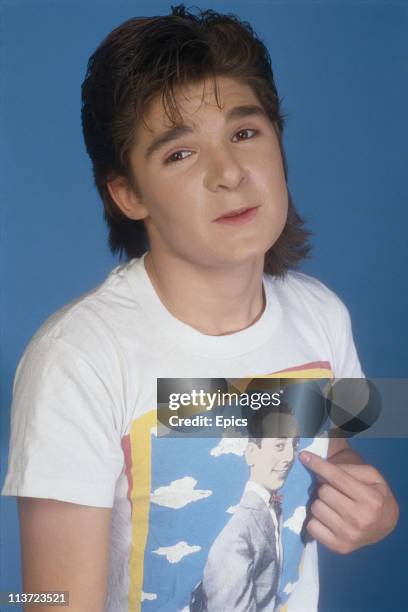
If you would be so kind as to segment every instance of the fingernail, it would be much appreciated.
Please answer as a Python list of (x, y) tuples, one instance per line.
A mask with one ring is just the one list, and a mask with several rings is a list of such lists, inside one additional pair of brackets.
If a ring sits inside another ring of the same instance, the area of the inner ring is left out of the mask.
[(308, 464), (310, 460), (310, 455), (306, 452), (304, 451), (300, 453), (300, 458), (302, 462)]

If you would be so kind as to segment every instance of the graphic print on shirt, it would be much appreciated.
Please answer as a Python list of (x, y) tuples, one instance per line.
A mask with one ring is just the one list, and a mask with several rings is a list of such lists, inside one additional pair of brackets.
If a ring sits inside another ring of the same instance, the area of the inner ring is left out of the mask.
[[(156, 409), (133, 421), (130, 432), (122, 440), (125, 457), (129, 499), (131, 504), (132, 538), (129, 562), (129, 610), (178, 612), (232, 610), (236, 611), (284, 609), (298, 579), (305, 542), (301, 533), (312, 486), (312, 477), (298, 459), (298, 453), (306, 448), (324, 456), (327, 440), (316, 438), (266, 438), (262, 440), (235, 438), (157, 438)], [(316, 362), (266, 375), (270, 377), (293, 378), (333, 378), (328, 362)]]

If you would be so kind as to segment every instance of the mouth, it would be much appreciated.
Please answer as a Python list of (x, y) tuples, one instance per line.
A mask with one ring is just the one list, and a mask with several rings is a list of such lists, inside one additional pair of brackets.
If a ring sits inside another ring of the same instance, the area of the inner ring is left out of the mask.
[(247, 222), (251, 220), (256, 216), (259, 206), (252, 207), (241, 207), (225, 214), (215, 219), (215, 222), (227, 224), (236, 224), (243, 223)]

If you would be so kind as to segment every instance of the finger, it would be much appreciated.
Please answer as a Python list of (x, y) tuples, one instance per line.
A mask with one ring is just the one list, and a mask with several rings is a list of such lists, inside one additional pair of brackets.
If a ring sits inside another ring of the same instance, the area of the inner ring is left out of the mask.
[(317, 475), (350, 498), (356, 501), (362, 499), (367, 492), (364, 488), (368, 488), (366, 485), (344, 470), (337, 464), (333, 464), (317, 455), (308, 451), (302, 451), (299, 456), (303, 464)]
[(373, 466), (366, 464), (349, 464), (339, 463), (338, 466), (352, 476), (357, 479), (368, 484), (384, 484), (385, 482), (384, 478), (381, 475)]
[(321, 499), (317, 499), (311, 504), (310, 510), (314, 518), (316, 518), (319, 522), (330, 530), (334, 535), (339, 536), (342, 532), (344, 528), (344, 522), (340, 515), (323, 501)]
[(315, 539), (319, 542), (327, 547), (332, 550), (336, 550), (336, 546), (337, 542), (336, 536), (324, 525), (316, 518), (311, 518), (307, 524), (306, 528), (309, 534)]
[(378, 491), (384, 498), (387, 494), (388, 490), (388, 486), (385, 480), (379, 472), (373, 466), (366, 464), (343, 464), (339, 463), (338, 466), (364, 485), (364, 489), (361, 489), (362, 496), (360, 500), (363, 498), (368, 500), (376, 497)]
[(339, 516), (344, 520), (348, 521), (351, 520), (355, 512), (355, 502), (345, 495), (327, 483), (323, 483), (317, 490), (317, 498), (326, 504), (330, 508), (336, 511)]

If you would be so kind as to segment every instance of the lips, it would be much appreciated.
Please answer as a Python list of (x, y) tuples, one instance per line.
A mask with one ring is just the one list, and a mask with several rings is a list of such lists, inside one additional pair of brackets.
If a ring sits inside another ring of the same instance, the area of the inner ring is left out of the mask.
[(242, 207), (229, 212), (215, 219), (215, 222), (224, 226), (225, 227), (239, 227), (246, 224), (250, 224), (257, 215), (259, 206), (253, 207)]
[(215, 221), (218, 221), (223, 219), (227, 219), (240, 216), (248, 211), (252, 210), (258, 207), (254, 206), (247, 206), (245, 207), (241, 207), (233, 210), (215, 219)]

